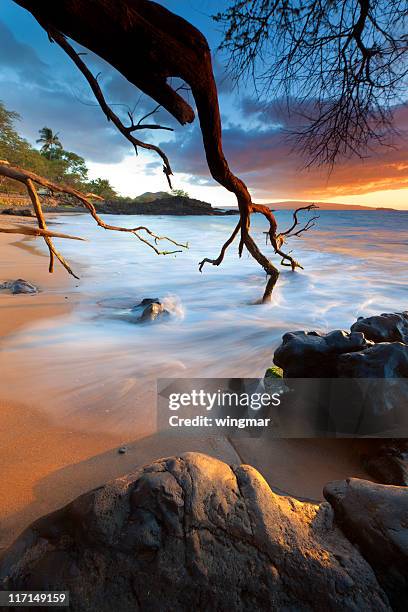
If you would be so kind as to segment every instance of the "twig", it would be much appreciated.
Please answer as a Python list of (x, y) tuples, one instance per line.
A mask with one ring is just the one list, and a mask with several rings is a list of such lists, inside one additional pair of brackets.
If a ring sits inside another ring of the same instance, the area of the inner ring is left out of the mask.
[[(188, 244), (180, 243), (166, 236), (160, 236), (156, 234), (146, 226), (140, 226), (133, 228), (109, 225), (102, 220), (97, 213), (95, 207), (90, 198), (102, 200), (100, 196), (91, 193), (85, 194), (71, 187), (56, 184), (30, 171), (27, 171), (16, 166), (12, 166), (9, 162), (0, 160), (0, 175), (20, 182), (25, 185), (36, 213), (38, 228), (31, 228), (21, 227), (0, 229), (1, 233), (18, 233), (43, 237), (48, 247), (50, 255), (50, 261), (49, 272), (53, 271), (54, 256), (56, 257), (68, 272), (76, 278), (78, 278), (63, 257), (56, 249), (52, 242), (51, 237), (58, 237), (81, 240), (81, 238), (50, 232), (47, 228), (40, 201), (34, 184), (44, 186), (52, 192), (68, 194), (78, 199), (89, 212), (99, 226), (107, 230), (131, 233), (139, 240), (151, 248), (157, 255), (167, 255), (177, 253), (184, 249), (188, 248)], [(160, 241), (167, 241), (182, 249), (164, 250), (159, 250), (156, 245)], [(154, 239), (154, 243), (138, 233), (145, 232)]]
[[(135, 138), (131, 133), (137, 129), (142, 129), (142, 127), (133, 125), (126, 127), (119, 118), (113, 111), (106, 101), (104, 95), (98, 82), (80, 56), (69, 43), (64, 35), (46, 24), (42, 24), (50, 36), (67, 54), (73, 61), (77, 67), (82, 73), (88, 82), (101, 108), (108, 120), (112, 122), (122, 134), (133, 146), (137, 155), (137, 147), (154, 151), (159, 155), (163, 162), (163, 170), (170, 188), (172, 190), (172, 185), (170, 177), (173, 173), (167, 156), (159, 147), (150, 143), (147, 143)], [(170, 128), (162, 128), (159, 126), (160, 129), (172, 129)]]
[(209, 263), (215, 266), (219, 266), (222, 262), (224, 258), (226, 250), (229, 246), (235, 239), (238, 233), (241, 228), (241, 221), (239, 221), (232, 234), (224, 244), (221, 249), (219, 256), (215, 259), (211, 259), (207, 258), (203, 259), (199, 264), (199, 271), (202, 272), (202, 269), (205, 263)]

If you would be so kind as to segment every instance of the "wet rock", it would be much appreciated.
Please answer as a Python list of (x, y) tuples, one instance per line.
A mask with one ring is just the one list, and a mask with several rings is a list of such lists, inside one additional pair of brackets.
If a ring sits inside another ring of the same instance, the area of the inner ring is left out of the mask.
[(351, 326), (351, 331), (360, 332), (364, 333), (366, 338), (375, 342), (402, 342), (408, 345), (408, 311), (398, 313), (384, 313), (380, 315), (365, 318), (359, 317), (356, 323)]
[(316, 378), (333, 377), (337, 375), (336, 370), (338, 355), (342, 353), (348, 353), (361, 350), (373, 344), (366, 340), (361, 332), (355, 332), (349, 333), (342, 330), (336, 330), (325, 335), (314, 331), (310, 332), (300, 331), (287, 333), (283, 336), (281, 345), (276, 349), (273, 360), (275, 364), (283, 369), (285, 377), (294, 378), (312, 377)]
[(342, 354), (338, 358), (337, 371), (338, 377), (363, 378), (395, 378), (408, 377), (408, 346), (399, 342), (391, 343), (380, 343), (358, 352)]
[(151, 304), (156, 303), (160, 304), (160, 302), (159, 298), (143, 298), (141, 302), (134, 307), (134, 308), (138, 308), (147, 306)]
[(13, 294), (34, 294), (38, 293), (38, 288), (31, 283), (23, 279), (16, 279), (18, 280), (0, 283), (0, 289), (8, 289)]
[(389, 432), (396, 432), (392, 435), (408, 436), (408, 413), (407, 409), (408, 387), (408, 346), (401, 343), (380, 343), (359, 352), (340, 355), (338, 359), (337, 369), (338, 377), (343, 380), (345, 392), (343, 396), (338, 393), (336, 399), (338, 406), (337, 414), (342, 412), (341, 403), (351, 413), (358, 417), (359, 427), (357, 431), (351, 432), (360, 435), (389, 435)]
[(147, 305), (144, 309), (140, 317), (139, 321), (142, 322), (153, 321), (160, 317), (165, 317), (169, 316), (169, 312), (164, 308), (163, 304), (154, 302)]
[(198, 453), (187, 453), (181, 456), (163, 459), (82, 496), (64, 508), (41, 519), (26, 530), (4, 555), (0, 572), (2, 587), (8, 590), (70, 590), (70, 607), (77, 612), (155, 610), (163, 612), (195, 610), (229, 612), (248, 610), (318, 610), (343, 611), (374, 610), (378, 612), (392, 609), (369, 564), (333, 523), (333, 510), (328, 503), (317, 506), (274, 494), (255, 468), (245, 465), (231, 467), (220, 461)]
[(361, 331), (346, 332), (337, 330), (325, 335), (314, 332), (299, 331), (285, 334), (282, 343), (275, 352), (274, 362), (283, 369), (284, 377), (290, 379), (291, 395), (282, 412), (281, 422), (288, 428), (293, 423), (290, 435), (351, 435), (355, 436), (376, 435), (408, 436), (408, 413), (407, 409), (408, 387), (408, 345), (398, 342), (376, 344), (366, 339)]
[(137, 323), (146, 323), (154, 321), (158, 319), (164, 319), (170, 316), (169, 311), (165, 309), (164, 305), (160, 302), (159, 298), (144, 298), (141, 302), (126, 311), (114, 316), (117, 318), (134, 324)]
[(335, 481), (325, 486), (324, 495), (334, 509), (335, 519), (352, 543), (356, 544), (373, 569), (379, 582), (387, 594), (393, 610), (405, 612), (408, 593), (408, 495), (405, 487), (396, 487), (371, 483), (367, 481), (351, 478), (344, 481)]

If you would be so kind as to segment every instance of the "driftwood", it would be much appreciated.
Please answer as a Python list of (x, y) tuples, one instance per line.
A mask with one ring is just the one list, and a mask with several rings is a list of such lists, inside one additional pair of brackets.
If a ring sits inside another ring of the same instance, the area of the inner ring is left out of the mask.
[[(53, 273), (55, 256), (67, 271), (76, 278), (78, 278), (62, 255), (56, 249), (52, 241), (53, 237), (81, 240), (81, 238), (48, 231), (40, 200), (35, 185), (38, 184), (52, 192), (63, 193), (75, 197), (88, 211), (99, 226), (107, 230), (131, 233), (142, 242), (154, 250), (156, 254), (165, 255), (180, 252), (180, 249), (168, 251), (158, 249), (157, 245), (159, 241), (165, 240), (181, 248), (187, 248), (188, 245), (179, 243), (166, 236), (158, 236), (148, 228), (144, 226), (129, 228), (107, 224), (100, 218), (91, 199), (102, 199), (101, 197), (91, 193), (85, 194), (71, 187), (56, 184), (43, 177), (10, 164), (6, 161), (0, 159), (0, 175), (24, 184), (30, 197), (37, 218), (38, 228), (30, 228), (19, 226), (12, 228), (0, 228), (0, 233), (12, 233), (37, 236), (42, 236), (48, 247), (50, 256), (49, 271)], [(154, 240), (152, 242), (139, 233), (144, 232)]]
[(167, 80), (171, 77), (179, 77), (189, 86), (196, 105), (208, 167), (213, 178), (229, 191), (235, 194), (240, 214), (239, 224), (222, 248), (217, 259), (206, 258), (200, 264), (200, 271), (205, 263), (220, 265), (226, 250), (239, 234), (239, 256), (245, 247), (270, 277), (264, 299), (269, 299), (279, 274), (278, 269), (260, 250), (250, 234), (250, 218), (252, 213), (262, 214), (269, 224), (268, 236), (274, 250), (281, 258), (281, 262), (295, 269), (302, 266), (290, 255), (281, 250), (285, 240), (291, 236), (307, 230), (310, 226), (293, 233), (288, 230), (279, 234), (275, 217), (269, 207), (253, 203), (247, 187), (242, 180), (233, 174), (223, 153), (220, 111), (209, 46), (203, 34), (189, 23), (157, 3), (146, 0), (123, 0), (119, 3), (115, 0), (61, 0), (51, 3), (38, 2), (34, 0), (16, 0), (18, 4), (29, 10), (48, 33), (51, 41), (58, 43), (70, 57), (87, 80), (99, 104), (107, 117), (136, 149), (138, 146), (155, 150), (163, 161), (164, 172), (169, 182), (172, 172), (167, 156), (157, 147), (135, 139), (134, 134), (136, 127), (132, 119), (130, 125), (126, 127), (107, 104), (97, 80), (92, 74), (81, 57), (68, 42), (68, 37), (99, 55), (120, 72), (124, 77), (157, 102), (182, 124), (191, 123), (195, 115), (193, 108)]

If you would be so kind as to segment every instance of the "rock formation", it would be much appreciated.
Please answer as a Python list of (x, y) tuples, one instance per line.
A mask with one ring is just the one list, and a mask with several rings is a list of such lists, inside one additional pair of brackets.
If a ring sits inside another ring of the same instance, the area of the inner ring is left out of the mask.
[(0, 284), (0, 290), (9, 290), (13, 294), (34, 294), (38, 293), (38, 288), (30, 282), (23, 279), (18, 279), (13, 281), (6, 281)]
[(408, 378), (408, 311), (358, 319), (351, 327), (351, 333), (339, 329), (324, 335), (314, 331), (299, 331), (287, 333), (283, 336), (282, 343), (276, 350), (274, 356), (274, 363), (283, 369), (284, 377), (295, 378), (303, 377), (308, 378), (340, 377), (361, 378)]
[(367, 472), (379, 482), (386, 484), (390, 484), (404, 486), (408, 486), (408, 439), (371, 439), (366, 440), (358, 445), (357, 450), (359, 452), (363, 465)]
[(387, 594), (393, 610), (402, 612), (406, 610), (408, 594), (408, 493), (404, 487), (386, 486), (372, 483), (362, 480), (351, 478), (344, 481), (331, 482), (324, 488), (324, 495), (334, 509), (336, 521), (352, 543), (356, 545), (370, 564), (376, 575), (379, 582)]
[(336, 330), (326, 334), (321, 334), (315, 331), (308, 332), (302, 331), (291, 332), (284, 334), (281, 345), (276, 350), (274, 356), (274, 363), (283, 369), (284, 377), (294, 378), (311, 377), (315, 378), (336, 377), (338, 360), (341, 354), (364, 350), (374, 344), (366, 340), (361, 332), (355, 332), (349, 333), (342, 330)]
[[(70, 608), (78, 612), (100, 612), (145, 610), (178, 611), (310, 610), (345, 611), (371, 610), (379, 612), (398, 608), (398, 598), (406, 602), (402, 569), (406, 557), (407, 509), (399, 489), (357, 483), (349, 494), (349, 483), (336, 483), (326, 488), (328, 501), (319, 506), (274, 494), (257, 470), (247, 465), (231, 466), (202, 454), (188, 453), (181, 456), (163, 459), (83, 495), (64, 508), (37, 521), (23, 533), (4, 555), (0, 571), (3, 590), (70, 590)], [(363, 553), (349, 540), (336, 523), (337, 517), (353, 541), (356, 534)], [(369, 507), (373, 501), (381, 501), (381, 512)]]
[(97, 203), (96, 208), (99, 213), (110, 214), (157, 215), (173, 215), (177, 216), (192, 215), (222, 215), (226, 212), (215, 208), (209, 203), (185, 196), (177, 196), (167, 195), (167, 197), (160, 197), (155, 200), (130, 202), (122, 201), (106, 201)]
[[(323, 435), (341, 434), (366, 435), (408, 436), (408, 311), (364, 318), (360, 317), (351, 327), (351, 333), (341, 330), (336, 330), (326, 334), (315, 332), (298, 331), (284, 334), (281, 345), (275, 350), (274, 363), (282, 368), (284, 378), (312, 379), (309, 385), (295, 381), (286, 383), (295, 389), (290, 405), (284, 408), (282, 418), (289, 423), (300, 423), (306, 432), (309, 418), (311, 433), (319, 431)], [(407, 453), (384, 452), (385, 441), (377, 460), (373, 455), (366, 464), (369, 473), (387, 484), (405, 485), (408, 471)]]
[(366, 318), (361, 317), (351, 326), (351, 330), (364, 333), (366, 338), (375, 342), (402, 342), (408, 345), (408, 311), (400, 313), (384, 313), (380, 315)]

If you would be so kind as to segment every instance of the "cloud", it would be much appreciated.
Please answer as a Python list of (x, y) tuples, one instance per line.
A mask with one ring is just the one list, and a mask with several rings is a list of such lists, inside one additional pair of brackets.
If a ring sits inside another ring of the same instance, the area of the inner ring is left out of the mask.
[(49, 66), (39, 58), (37, 54), (33, 48), (26, 44), (18, 41), (4, 23), (0, 20), (0, 71), (9, 70), (13, 72), (17, 77), (23, 80), (35, 81), (39, 84), (45, 84), (49, 81), (50, 73)]
[[(294, 150), (285, 130), (293, 115), (285, 113), (284, 107), (277, 105), (266, 108), (248, 99), (243, 104), (243, 118), (258, 115), (262, 118), (257, 128), (248, 129), (239, 125), (228, 127), (223, 130), (223, 143), (224, 151), (232, 171), (244, 179), (253, 194), (257, 198), (320, 199), (355, 194), (363, 194), (386, 189), (399, 189), (408, 187), (408, 109), (405, 105), (395, 109), (395, 123), (401, 134), (395, 137), (393, 146), (379, 146), (365, 159), (348, 159), (338, 163), (331, 173), (325, 168), (305, 169), (305, 160)], [(200, 130), (197, 125), (187, 132), (179, 131), (174, 142), (167, 144), (166, 149), (175, 171), (193, 175), (199, 183), (214, 184), (209, 174), (204, 154)]]
[[(44, 62), (29, 44), (18, 41), (5, 24), (0, 21), (0, 77), (2, 85), (0, 97), (7, 107), (18, 112), (22, 119), (18, 127), (25, 137), (34, 142), (38, 136), (38, 130), (45, 125), (58, 132), (65, 148), (76, 152), (92, 162), (119, 163), (133, 151), (132, 147), (116, 129), (109, 123), (96, 102), (84, 78), (64, 55), (61, 62), (61, 51), (52, 44), (49, 49), (49, 63)], [(126, 117), (127, 109), (137, 101), (139, 96), (138, 90), (102, 60), (92, 53), (87, 52), (87, 59), (94, 70), (100, 70), (107, 99), (115, 103), (124, 103), (119, 107), (114, 107), (115, 111)], [(147, 99), (139, 101), (138, 112), (143, 114), (152, 108), (152, 102), (148, 108)]]
[[(268, 104), (244, 95), (233, 89), (233, 82), (226, 74), (219, 58), (215, 55), (214, 66), (224, 116), (227, 120), (223, 134), (223, 144), (231, 169), (245, 180), (256, 198), (320, 199), (353, 194), (363, 194), (386, 189), (400, 189), (408, 186), (408, 108), (401, 106), (395, 110), (396, 125), (402, 130), (402, 137), (395, 138), (395, 148), (378, 148), (365, 160), (346, 160), (338, 164), (330, 176), (325, 169), (303, 170), (305, 162), (287, 139), (287, 129), (299, 125), (300, 115), (295, 112), (289, 113), (286, 105), (280, 99)], [(24, 135), (34, 142), (38, 135), (38, 130), (45, 125), (60, 133), (64, 146), (79, 153), (91, 162), (99, 163), (120, 164), (132, 151), (131, 145), (108, 122), (96, 103), (84, 78), (56, 45), (45, 46), (45, 61), (29, 43), (35, 38), (34, 28), (41, 28), (34, 23), (22, 42), (0, 20), (0, 77), (2, 84), (0, 97), (9, 109), (18, 111), (22, 117), (21, 128)], [(203, 149), (201, 133), (197, 121), (193, 126), (181, 127), (162, 109), (154, 118), (160, 123), (175, 128), (174, 140), (169, 132), (140, 132), (140, 137), (157, 142), (162, 140), (162, 146), (169, 156), (174, 172), (191, 175), (191, 181), (201, 186), (214, 184), (209, 174)], [(87, 62), (95, 74), (101, 72), (99, 80), (109, 102), (115, 105), (113, 109), (126, 119), (127, 110), (135, 110), (136, 120), (154, 107), (154, 103), (99, 57), (85, 49)], [(159, 163), (155, 157), (141, 155), (139, 159), (146, 159), (145, 173), (156, 172)]]

